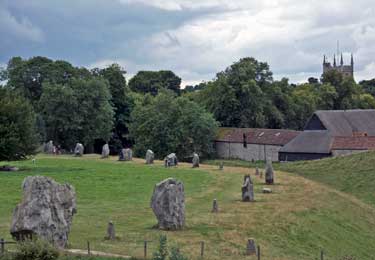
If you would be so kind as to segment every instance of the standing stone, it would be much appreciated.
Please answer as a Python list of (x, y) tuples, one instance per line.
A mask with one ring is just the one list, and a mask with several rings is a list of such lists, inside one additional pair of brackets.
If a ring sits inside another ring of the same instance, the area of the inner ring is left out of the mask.
[(185, 207), (184, 190), (184, 186), (182, 182), (172, 178), (169, 178), (155, 185), (154, 191), (151, 200), (151, 207), (158, 221), (158, 228), (165, 230), (179, 230), (183, 228), (185, 223)]
[(246, 251), (246, 255), (256, 255), (257, 251), (256, 253), (256, 247), (254, 239), (248, 239)]
[(151, 150), (147, 150), (145, 158), (146, 162), (146, 164), (153, 164), (154, 162), (154, 152)]
[(107, 143), (103, 145), (102, 150), (101, 158), (108, 158), (110, 153), (109, 145)]
[(68, 184), (59, 184), (50, 178), (42, 176), (28, 176), (24, 181), (22, 185), (23, 191), (23, 198), (20, 204), (17, 205), (14, 211), (10, 232), (14, 239), (18, 240), (22, 240), (35, 234), (48, 241), (51, 241), (56, 246), (63, 249), (67, 244), (71, 223), (72, 225), (73, 216), (76, 212), (76, 196), (74, 188)]
[(218, 213), (219, 210), (218, 207), (217, 199), (214, 199), (213, 202), (212, 213)]
[(194, 168), (198, 168), (199, 166), (199, 156), (196, 152), (195, 154), (194, 152), (192, 162), (192, 167)]
[(242, 201), (247, 202), (253, 202), (254, 200), (254, 192), (253, 183), (252, 183), (250, 175), (245, 175), (244, 178), (244, 182), (242, 186)]
[(106, 239), (113, 240), (117, 239), (116, 238), (115, 233), (115, 229), (114, 225), (112, 221), (111, 220), (108, 224), (107, 231), (107, 235)]
[(120, 149), (119, 154), (119, 159), (117, 160), (121, 161), (124, 161), (124, 155), (123, 150), (125, 149)]
[(224, 163), (222, 162), (220, 162), (219, 166), (219, 170), (221, 170), (222, 172), (224, 165)]
[(178, 161), (177, 157), (175, 153), (172, 153), (168, 155), (164, 158), (164, 161), (165, 167), (177, 166), (178, 165)]
[(272, 165), (272, 162), (271, 161), (267, 161), (267, 163), (265, 171), (265, 180), (266, 184), (272, 185), (273, 183), (274, 185), (274, 173)]
[(256, 167), (255, 174), (257, 176), (259, 176), (259, 169), (260, 168)]
[(132, 154), (133, 154), (131, 149), (129, 148), (125, 148), (127, 149), (122, 149), (123, 156), (123, 160), (126, 161), (132, 161)]
[(77, 143), (74, 150), (74, 155), (77, 156), (82, 156), (84, 152), (84, 147), (81, 143)]
[(54, 152), (54, 145), (52, 140), (49, 141), (49, 142), (45, 144), (45, 152), (48, 154), (53, 154)]

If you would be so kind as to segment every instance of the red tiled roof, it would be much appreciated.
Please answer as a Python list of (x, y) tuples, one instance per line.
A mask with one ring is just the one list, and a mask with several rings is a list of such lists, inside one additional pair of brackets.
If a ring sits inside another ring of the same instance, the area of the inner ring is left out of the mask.
[(375, 136), (370, 136), (364, 137), (366, 136), (363, 136), (359, 137), (334, 137), (334, 140), (332, 146), (332, 150), (375, 150)]
[(252, 144), (259, 144), (280, 145), (284, 145), (290, 141), (298, 135), (301, 132), (299, 131), (280, 129), (269, 129), (247, 128), (220, 128), (218, 135), (215, 140), (217, 142), (222, 142), (243, 143), (245, 133), (247, 143)]

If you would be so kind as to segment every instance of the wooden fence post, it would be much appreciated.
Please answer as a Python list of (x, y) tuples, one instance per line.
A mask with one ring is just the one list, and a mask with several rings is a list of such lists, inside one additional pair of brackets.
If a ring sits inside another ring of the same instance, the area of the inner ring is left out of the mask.
[(5, 252), (5, 243), (3, 237), (1, 240), (0, 238), (1, 250), (1, 254), (2, 256)]
[(257, 259), (260, 260), (261, 258), (261, 254), (260, 247), (258, 244), (257, 249)]
[(144, 259), (147, 259), (147, 240), (145, 240), (144, 243)]
[(321, 260), (324, 260), (324, 253), (322, 249), (321, 252)]
[(87, 249), (89, 257), (91, 254), (90, 246), (90, 242), (88, 240), (87, 242)]
[(200, 242), (201, 246), (201, 248), (200, 255), (202, 259), (204, 255), (204, 241), (202, 241)]

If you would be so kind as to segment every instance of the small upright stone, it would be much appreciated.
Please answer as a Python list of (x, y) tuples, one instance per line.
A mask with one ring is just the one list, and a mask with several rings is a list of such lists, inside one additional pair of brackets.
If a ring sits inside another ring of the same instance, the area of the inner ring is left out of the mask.
[(252, 183), (250, 175), (245, 175), (244, 178), (244, 182), (242, 186), (242, 201), (247, 202), (253, 202), (254, 200), (254, 192), (253, 183)]
[(267, 163), (265, 171), (265, 180), (266, 184), (270, 185), (274, 184), (274, 173), (272, 165), (272, 162), (271, 161), (267, 161)]
[(81, 143), (77, 143), (74, 150), (74, 155), (77, 156), (82, 156), (84, 152), (84, 147)]
[(119, 152), (119, 159), (117, 160), (121, 161), (124, 161), (124, 152), (123, 154), (124, 149), (120, 149)]
[(158, 221), (158, 228), (165, 230), (178, 230), (183, 228), (185, 223), (185, 207), (184, 186), (182, 182), (171, 178), (169, 178), (155, 185), (154, 191), (151, 200), (151, 207)]
[(248, 239), (246, 251), (246, 255), (255, 255), (257, 254), (256, 249), (256, 247), (254, 239)]
[(103, 145), (102, 150), (101, 158), (108, 158), (110, 153), (109, 145), (107, 143)]
[(145, 155), (146, 164), (153, 164), (154, 162), (154, 153), (153, 151), (149, 149), (149, 150), (146, 151), (146, 157)]
[(213, 202), (212, 213), (218, 213), (219, 209), (218, 208), (218, 204), (217, 199), (214, 199)]
[(172, 153), (168, 155), (164, 158), (164, 161), (165, 167), (177, 166), (178, 165), (178, 161), (177, 157), (175, 153)]
[(113, 240), (117, 239), (116, 238), (115, 233), (115, 229), (114, 225), (112, 221), (111, 220), (108, 224), (107, 231), (107, 235), (106, 239)]
[(219, 170), (223, 170), (224, 166), (224, 163), (222, 162), (220, 162), (219, 166)]
[(259, 168), (257, 166), (255, 170), (255, 175), (258, 176), (259, 176), (260, 172), (259, 174)]
[(272, 193), (272, 190), (269, 188), (263, 188), (262, 192), (263, 190), (263, 193), (267, 194)]
[(192, 167), (194, 168), (198, 168), (199, 166), (199, 156), (196, 152), (195, 154), (194, 152), (192, 162)]
[(54, 145), (52, 140), (49, 141), (49, 142), (45, 144), (45, 152), (48, 154), (53, 154), (54, 150)]
[(129, 148), (125, 148), (127, 149), (122, 149), (122, 153), (123, 159), (121, 160), (126, 161), (131, 161), (132, 159), (132, 150)]

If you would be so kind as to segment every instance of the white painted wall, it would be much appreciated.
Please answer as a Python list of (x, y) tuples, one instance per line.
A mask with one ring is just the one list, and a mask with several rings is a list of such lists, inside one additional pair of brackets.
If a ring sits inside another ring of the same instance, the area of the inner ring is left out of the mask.
[(247, 148), (243, 147), (243, 143), (215, 142), (216, 151), (219, 158), (229, 159), (239, 159), (249, 161), (255, 160), (256, 161), (261, 160), (265, 160), (265, 158), (270, 159), (273, 161), (278, 161), (278, 153), (281, 147), (277, 145), (269, 145), (251, 144), (247, 144)]

